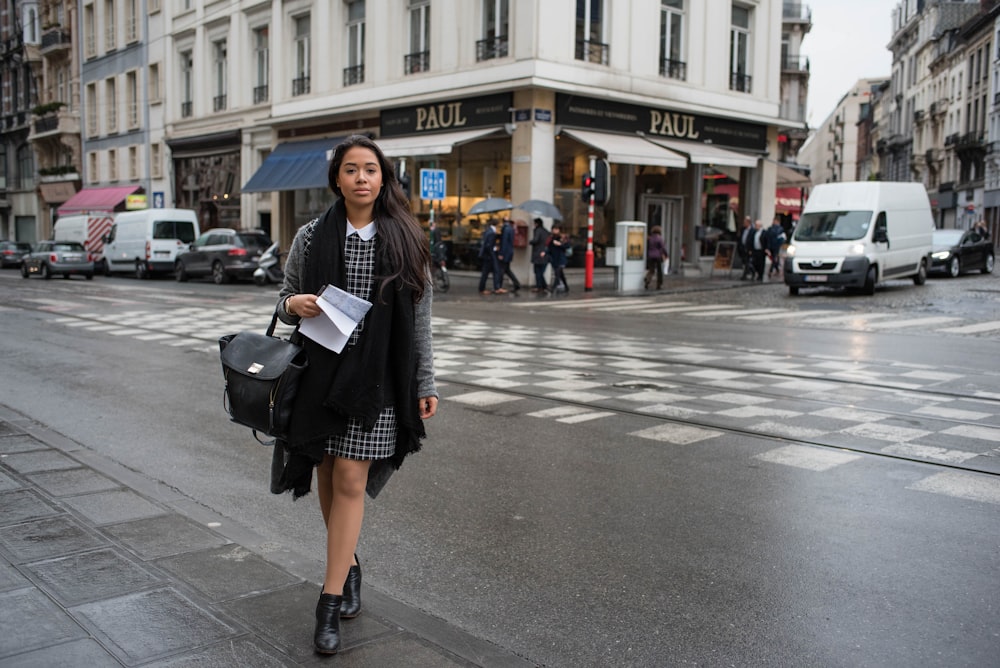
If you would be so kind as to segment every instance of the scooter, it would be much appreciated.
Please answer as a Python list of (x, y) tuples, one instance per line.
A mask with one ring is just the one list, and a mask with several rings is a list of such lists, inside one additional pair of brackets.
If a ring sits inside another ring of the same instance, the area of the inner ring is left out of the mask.
[(256, 285), (260, 286), (264, 286), (271, 283), (282, 283), (284, 279), (284, 274), (281, 262), (281, 254), (277, 243), (274, 243), (267, 248), (258, 260), (258, 265), (253, 274), (253, 278)]

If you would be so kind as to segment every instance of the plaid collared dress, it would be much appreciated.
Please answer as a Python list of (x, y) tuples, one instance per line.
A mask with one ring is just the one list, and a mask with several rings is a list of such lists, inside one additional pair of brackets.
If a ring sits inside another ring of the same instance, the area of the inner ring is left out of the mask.
[[(327, 437), (326, 452), (331, 455), (354, 460), (374, 460), (388, 458), (394, 454), (397, 431), (397, 424), (394, 406), (385, 406), (377, 419), (372, 432), (363, 432), (361, 420), (349, 417), (346, 434)], [(370, 300), (374, 271), (377, 224), (373, 223), (376, 231), (365, 241), (360, 233), (349, 225), (345, 246), (346, 290), (359, 298)], [(364, 319), (349, 337), (346, 347), (353, 347), (363, 333)]]

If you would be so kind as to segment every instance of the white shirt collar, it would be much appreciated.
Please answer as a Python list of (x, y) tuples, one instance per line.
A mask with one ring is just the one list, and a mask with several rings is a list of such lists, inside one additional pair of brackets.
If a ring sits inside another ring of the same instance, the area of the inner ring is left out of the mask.
[(376, 235), (376, 225), (374, 220), (367, 225), (359, 229), (355, 228), (348, 221), (346, 237), (350, 237), (353, 234), (358, 234), (363, 241), (369, 241)]

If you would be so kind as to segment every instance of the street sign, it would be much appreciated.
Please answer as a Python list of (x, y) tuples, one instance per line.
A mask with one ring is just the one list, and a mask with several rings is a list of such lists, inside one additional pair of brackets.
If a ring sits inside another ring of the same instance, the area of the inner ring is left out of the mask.
[(164, 208), (165, 200), (165, 196), (163, 191), (154, 191), (152, 194), (152, 208)]
[(425, 169), (420, 169), (420, 198), (426, 200), (442, 200), (445, 198), (446, 186), (446, 171), (442, 169)]

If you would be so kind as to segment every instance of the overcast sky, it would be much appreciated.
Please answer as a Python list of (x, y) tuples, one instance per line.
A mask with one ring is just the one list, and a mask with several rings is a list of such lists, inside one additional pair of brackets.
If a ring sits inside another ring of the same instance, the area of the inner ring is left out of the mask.
[(892, 56), (886, 47), (891, 37), (891, 13), (900, 0), (804, 0), (803, 4), (812, 9), (812, 29), (803, 39), (802, 54), (810, 59), (810, 76), (807, 109), (807, 120), (810, 127), (816, 127), (824, 121), (851, 86), (860, 78), (889, 77), (891, 73)]

